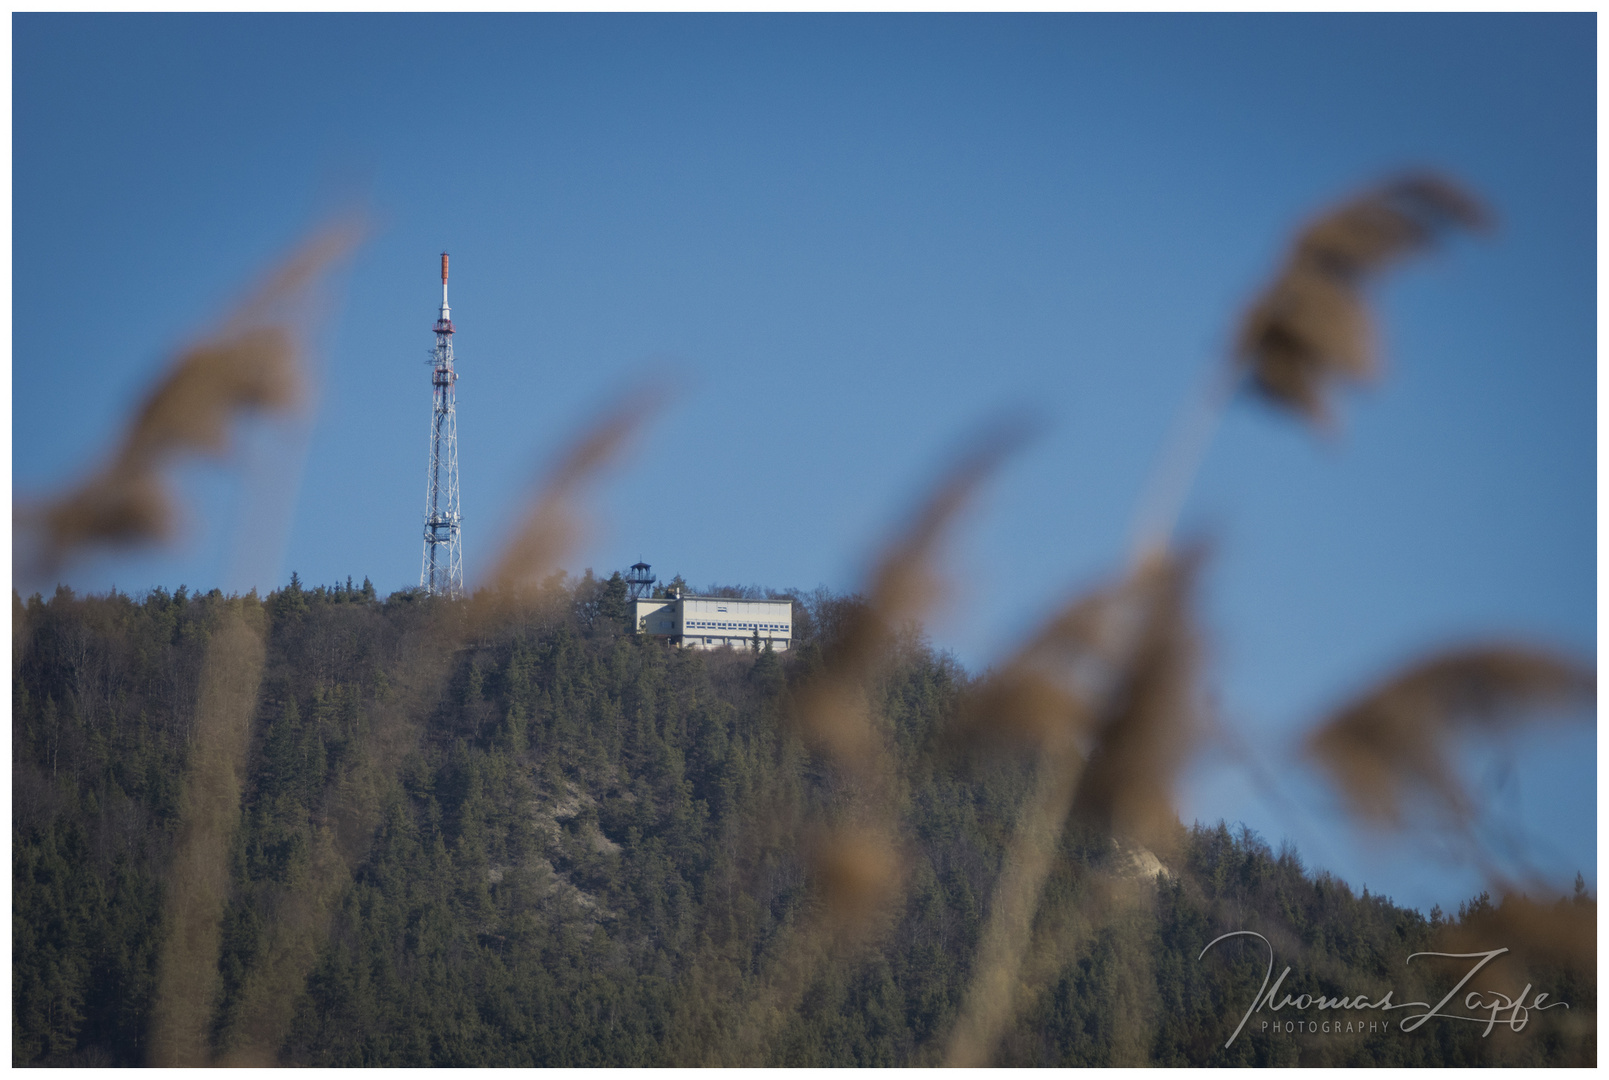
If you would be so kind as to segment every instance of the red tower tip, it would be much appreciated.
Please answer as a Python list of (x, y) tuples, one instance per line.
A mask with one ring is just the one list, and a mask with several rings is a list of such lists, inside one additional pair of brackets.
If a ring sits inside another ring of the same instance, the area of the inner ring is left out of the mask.
[(447, 253), (443, 252), (441, 256), (441, 274), (443, 283), (446, 283), (448, 279), (448, 270), (449, 258)]

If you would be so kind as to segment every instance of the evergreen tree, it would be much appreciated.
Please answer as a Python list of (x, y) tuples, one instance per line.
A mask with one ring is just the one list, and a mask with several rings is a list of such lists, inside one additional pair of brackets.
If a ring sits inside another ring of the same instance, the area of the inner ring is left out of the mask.
[[(897, 760), (908, 889), (890, 923), (868, 942), (805, 959), (791, 951), (816, 902), (805, 857), (811, 828), (838, 796), (791, 726), (790, 705), (856, 598), (795, 594), (798, 649), (701, 652), (634, 635), (615, 613), (624, 593), (590, 575), (568, 585), (568, 600), (443, 648), (461, 609), (403, 591), (380, 603), (371, 587), (303, 589), (299, 579), (256, 604), (269, 619), (268, 651), (233, 842), (210, 1029), (215, 1059), (266, 1054), (288, 1065), (650, 1066), (730, 1061), (777, 1065), (931, 1065), (938, 1061), (960, 1005), (1009, 833), (1035, 764), (1006, 755), (949, 768), (931, 752), (975, 682), (951, 659), (906, 639), (881, 664), (869, 702)], [(1180, 828), (1163, 877), (1137, 877), (1098, 830), (1077, 822), (1066, 830), (1038, 917), (1021, 1013), (998, 1049), (1002, 1065), (1455, 1065), (1592, 1063), (1595, 1053), (1594, 903), (1583, 881), (1554, 905), (1476, 897), (1451, 917), (1400, 908), (1223, 825)], [(157, 964), (207, 643), (224, 597), (175, 593), (13, 599), (13, 1063), (147, 1065)], [(1451, 1024), (1385, 1039), (1226, 1037), (1263, 977), (1266, 956), (1243, 944), (1202, 949), (1226, 930), (1255, 929), (1277, 943), (1293, 993), (1445, 994), (1457, 980), (1451, 969), (1405, 967), (1407, 954), (1521, 940), (1536, 925), (1550, 930), (1503, 979), (1553, 994), (1571, 1007), (1535, 1013), (1522, 1033)]]

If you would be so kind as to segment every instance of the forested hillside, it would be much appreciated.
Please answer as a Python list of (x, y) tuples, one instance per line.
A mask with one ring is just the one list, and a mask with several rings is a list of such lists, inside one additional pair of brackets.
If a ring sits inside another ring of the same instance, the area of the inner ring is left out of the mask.
[[(792, 695), (814, 669), (855, 598), (795, 595), (798, 647), (785, 653), (680, 650), (629, 633), (621, 581), (553, 581), (536, 607), (477, 621), (466, 604), (402, 593), (381, 601), (368, 584), (308, 589), (297, 582), (265, 598), (177, 593), (13, 599), (13, 1060), (16, 1065), (147, 1065), (187, 1000), (205, 1004), (197, 1036), (214, 1062), (313, 1065), (936, 1065), (960, 1004), (1010, 829), (1033, 776), (1022, 757), (957, 753), (944, 734), (975, 680), (911, 630), (877, 667), (872, 713), (899, 766), (898, 806), (909, 873), (896, 911), (867, 939), (823, 939), (806, 931), (820, 895), (806, 856), (837, 790), (790, 724)], [(1001, 1065), (1588, 1064), (1595, 1061), (1595, 903), (1584, 894), (1543, 906), (1476, 900), (1452, 918), (1396, 908), (1222, 825), (1183, 828), (1160, 860), (1085, 823), (1065, 832), (1020, 978), (1024, 1005), (996, 1055)], [(1225, 1047), (1263, 980), (1269, 954), (1252, 938), (1207, 944), (1238, 929), (1261, 932), (1291, 969), (1281, 993), (1438, 1001), (1468, 970), (1467, 961), (1406, 960), (1412, 952), (1514, 950), (1463, 988), (1517, 994), (1526, 983), (1569, 1006), (1532, 1012), (1522, 1030), (1440, 1018), (1401, 1032), (1402, 1013), (1356, 1012), (1382, 1031), (1271, 1033), (1264, 1009)], [(236, 627), (265, 643), (237, 784), (207, 757), (206, 704)], [(216, 836), (222, 894), (177, 867), (181, 852), (203, 853)], [(217, 910), (185, 952), (170, 937), (189, 911)]]

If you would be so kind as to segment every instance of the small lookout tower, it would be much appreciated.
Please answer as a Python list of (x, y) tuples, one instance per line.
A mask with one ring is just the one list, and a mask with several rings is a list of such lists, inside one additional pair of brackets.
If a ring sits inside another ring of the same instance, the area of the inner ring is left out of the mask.
[(652, 574), (650, 565), (644, 562), (638, 562), (630, 568), (630, 573), (626, 578), (629, 598), (636, 599), (649, 597), (656, 580)]

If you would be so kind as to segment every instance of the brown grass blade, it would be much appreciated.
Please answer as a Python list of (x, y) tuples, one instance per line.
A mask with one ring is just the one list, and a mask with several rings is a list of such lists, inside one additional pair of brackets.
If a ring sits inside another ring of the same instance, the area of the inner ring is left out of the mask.
[(120, 463), (154, 466), (168, 453), (186, 451), (217, 457), (228, 451), (228, 429), (237, 414), (250, 411), (287, 411), (301, 400), (304, 390), (297, 347), (287, 327), (254, 328), (232, 338), (204, 343), (183, 353), (166, 379), (151, 393), (135, 417), (120, 456)]
[(1456, 952), (1508, 947), (1510, 955), (1497, 961), (1498, 967), (1513, 965), (1522, 971), (1541, 966), (1566, 966), (1590, 973), (1595, 967), (1597, 930), (1596, 901), (1563, 899), (1553, 904), (1540, 904), (1523, 895), (1506, 895), (1494, 906), (1480, 904), (1457, 923), (1451, 923), (1444, 929), (1440, 947)]
[(867, 720), (863, 686), (901, 625), (921, 620), (941, 593), (935, 564), (941, 539), (984, 482), (1027, 437), (1023, 424), (1002, 422), (989, 428), (942, 478), (906, 525), (882, 553), (870, 578), (866, 603), (853, 607), (816, 677), (799, 693), (796, 714), (801, 731), (814, 749), (825, 754), (838, 767), (854, 775), (875, 775), (880, 745)]
[[(1560, 1064), (1591, 1067), (1597, 1064), (1597, 1035), (1595, 991), (1597, 967), (1597, 903), (1581, 894), (1549, 904), (1536, 902), (1523, 895), (1507, 893), (1494, 906), (1484, 894), (1440, 930), (1434, 947), (1437, 951), (1456, 954), (1482, 953), (1497, 949), (1509, 950), (1489, 963), (1464, 991), (1483, 991), (1478, 1000), (1492, 1003), (1491, 990), (1512, 994), (1528, 986), (1548, 996), (1548, 1040), (1555, 1045), (1549, 1057)], [(1449, 986), (1469, 970), (1470, 960), (1425, 956), (1411, 962), (1442, 973)], [(1496, 1064), (1529, 1064), (1534, 1060), (1519, 1040), (1506, 1040), (1494, 1048)], [(1462, 997), (1449, 1004), (1449, 1011), (1490, 1016), (1490, 1004), (1472, 1009)]]
[(1590, 666), (1552, 652), (1528, 646), (1499, 644), (1448, 651), (1408, 666), (1362, 694), (1322, 723), (1306, 740), (1307, 753), (1327, 770), (1358, 817), (1378, 825), (1403, 825), (1403, 804), (1414, 792), (1431, 796), (1441, 810), (1457, 821), (1468, 821), (1474, 809), (1470, 798), (1448, 765), (1455, 738), (1479, 729), (1495, 730), (1517, 725), (1548, 711), (1581, 707), (1595, 700), (1595, 673)]
[(1134, 579), (1135, 602), (1143, 609), (1133, 653), (1111, 688), (1073, 809), (1116, 833), (1155, 848), (1165, 844), (1178, 826), (1171, 793), (1178, 771), (1193, 752), (1201, 730), (1196, 692), (1200, 648), (1189, 601), (1202, 555), (1199, 549), (1173, 560), (1156, 560), (1141, 569)]
[(207, 646), (196, 708), (196, 730), (186, 769), (180, 813), (180, 825), (166, 904), (166, 933), (160, 949), (156, 990), (152, 1007), (151, 1063), (158, 1066), (206, 1066), (211, 1061), (210, 1022), (219, 988), (220, 922), (229, 887), (229, 842), (238, 821), (251, 729), (266, 652), (261, 607), (252, 601), (231, 600), (223, 610)]
[(1108, 586), (1074, 599), (1052, 618), (1004, 666), (961, 704), (957, 718), (945, 737), (952, 754), (1020, 743), (1039, 751), (1055, 753), (1085, 737), (1095, 724), (1084, 682), (1108, 650), (1107, 635), (1111, 612), (1122, 586)]
[(1153, 843), (1169, 834), (1174, 821), (1170, 795), (1174, 775), (1188, 753), (1194, 730), (1192, 705), (1196, 651), (1187, 598), (1200, 556), (1194, 553), (1181, 558), (1153, 555), (1123, 582), (1074, 600), (1024, 647), (963, 715), (961, 738), (986, 746), (989, 740), (1027, 739), (1039, 758), (1035, 787), (1015, 826), (980, 943), (972, 977), (945, 1053), (948, 1066), (982, 1067), (991, 1061), (1022, 997), (1022, 978), (1034, 920), (1067, 818), (1076, 805), (1114, 828)]
[(1378, 372), (1377, 347), (1362, 289), (1368, 281), (1404, 257), (1426, 249), (1455, 227), (1485, 229), (1491, 216), (1478, 200), (1449, 180), (1429, 175), (1409, 175), (1388, 182), (1321, 215), (1298, 235), (1282, 272), (1245, 314), (1237, 335), (1236, 361), (1249, 375), (1253, 386), (1262, 396), (1322, 427), (1331, 423), (1326, 396), (1333, 383), (1368, 381)]
[(173, 531), (172, 499), (160, 470), (172, 457), (188, 453), (218, 457), (229, 451), (228, 429), (240, 414), (255, 411), (286, 413), (296, 408), (306, 397), (301, 359), (313, 305), (312, 287), (335, 261), (349, 253), (360, 239), (360, 226), (349, 222), (322, 229), (302, 244), (205, 339), (181, 353), (132, 416), (128, 428), (107, 464), (75, 489), (37, 506), (18, 506), (18, 523), (38, 533), (34, 559), (45, 573), (54, 569), (89, 544), (121, 546), (171, 538)]
[(664, 390), (656, 388), (634, 393), (599, 417), (570, 445), (546, 479), (514, 535), (506, 542), (486, 580), (498, 594), (532, 587), (557, 569), (561, 559), (571, 550), (582, 529), (575, 500), (606, 466), (616, 460), (632, 437), (639, 432), (664, 399)]
[(943, 539), (985, 481), (1026, 438), (1029, 428), (1019, 421), (994, 424), (946, 471), (909, 521), (883, 551), (870, 576), (865, 602), (849, 606), (820, 668), (795, 697), (794, 720), (808, 745), (831, 765), (840, 785), (833, 820), (806, 831), (804, 842), (819, 906), (789, 932), (789, 939), (730, 1028), (712, 1062), (754, 1064), (779, 1024), (792, 1013), (823, 963), (857, 949), (887, 921), (903, 889), (907, 869), (899, 835), (898, 781), (886, 736), (872, 725), (868, 687), (902, 625), (921, 619), (940, 595), (936, 565)]

